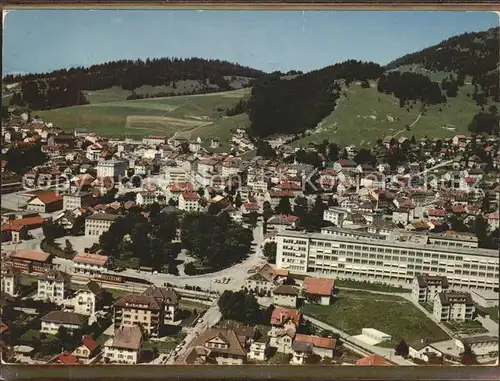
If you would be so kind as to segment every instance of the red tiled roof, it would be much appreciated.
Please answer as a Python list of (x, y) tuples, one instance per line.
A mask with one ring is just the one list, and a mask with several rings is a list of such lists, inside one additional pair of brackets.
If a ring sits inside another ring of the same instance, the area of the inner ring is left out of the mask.
[(260, 209), (258, 205), (254, 203), (245, 203), (242, 205), (246, 208), (244, 209), (258, 210)]
[(0, 333), (2, 333), (8, 330), (9, 329), (8, 325), (2, 322), (0, 325)]
[(177, 192), (194, 191), (194, 187), (193, 184), (189, 183), (177, 183), (170, 186), (169, 190), (172, 192)]
[(430, 209), (428, 213), (429, 216), (445, 216), (445, 210), (441, 209)]
[(362, 365), (381, 366), (389, 366), (392, 364), (380, 356), (378, 355), (370, 355), (372, 356), (365, 357), (358, 360), (357, 359), (356, 365)]
[(58, 355), (55, 359), (55, 361), (58, 361), (65, 365), (72, 365), (77, 363), (78, 361), (77, 357), (73, 355), (66, 351), (64, 351), (64, 352)]
[(22, 228), (27, 227), (28, 229), (38, 227), (38, 226), (43, 224), (44, 220), (44, 218), (40, 216), (35, 216), (37, 217), (29, 217), (16, 220), (13, 220), (1, 226), (1, 231), (20, 231)]
[(282, 190), (301, 190), (301, 186), (295, 183), (291, 182), (285, 182), (280, 184), (279, 184), (275, 187)]
[(9, 255), (8, 259), (15, 259), (26, 260), (43, 262), (47, 262), (50, 256), (50, 254), (49, 253), (41, 252), (26, 250), (19, 250), (14, 252), (13, 252)]
[(270, 321), (272, 325), (273, 324), (277, 325), (282, 324), (285, 320), (290, 319), (291, 319), (297, 327), (300, 323), (300, 322), (302, 315), (298, 310), (284, 308), (282, 307), (277, 307), (273, 310)]
[(486, 217), (486, 219), (491, 220), (499, 220), (500, 218), (500, 214), (499, 212), (496, 212), (488, 214), (484, 217)]
[(7, 166), (8, 162), (6, 160), (2, 160), (1, 163), (1, 167), (3, 168)]
[(104, 266), (108, 260), (108, 256), (101, 255), (88, 253), (77, 253), (73, 259), (74, 262)]
[(58, 193), (54, 192), (45, 192), (34, 197), (38, 198), (41, 202), (45, 204), (45, 205), (60, 201), (64, 198)]
[(85, 346), (92, 352), (98, 347), (98, 343), (90, 336), (88, 335), (86, 335), (83, 337), (82, 344)]
[(184, 192), (183, 194), (182, 192), (182, 197), (185, 199), (195, 200), (200, 198), (199, 194), (195, 192)]
[(332, 279), (321, 278), (305, 277), (303, 285), (306, 293), (311, 294), (326, 296), (330, 296), (331, 295), (335, 285), (335, 281)]
[(334, 349), (336, 346), (336, 340), (332, 338), (321, 337), (317, 336), (301, 334), (296, 334), (295, 339), (295, 341), (311, 343), (316, 347), (321, 348)]

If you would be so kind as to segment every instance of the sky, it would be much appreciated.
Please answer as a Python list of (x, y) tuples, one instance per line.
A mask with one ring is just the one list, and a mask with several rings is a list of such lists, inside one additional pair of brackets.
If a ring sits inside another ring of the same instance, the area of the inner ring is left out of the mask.
[(405, 54), (419, 50), (461, 33), (484, 30), (499, 25), (499, 15), (492, 12), (396, 11), (299, 11), (147, 10), (12, 10), (5, 16), (3, 50), (3, 73), (43, 72), (80, 65), (85, 66), (114, 60), (162, 57), (194, 57), (223, 59), (269, 72), (295, 70), (309, 71), (349, 59), (372, 61), (383, 65)]

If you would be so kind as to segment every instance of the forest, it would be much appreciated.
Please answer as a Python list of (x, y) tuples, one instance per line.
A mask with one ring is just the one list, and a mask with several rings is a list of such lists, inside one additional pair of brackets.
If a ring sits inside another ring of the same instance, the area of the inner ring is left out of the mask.
[(278, 133), (297, 134), (313, 127), (334, 110), (342, 86), (335, 81), (343, 80), (348, 84), (358, 80), (360, 81), (379, 78), (383, 71), (382, 67), (377, 64), (352, 60), (330, 66), (301, 75), (292, 79), (283, 79), (277, 75), (269, 75), (254, 81), (252, 93), (247, 105), (248, 112), (251, 123), (249, 134), (254, 137), (264, 137)]
[(247, 67), (221, 60), (207, 60), (199, 58), (180, 59), (176, 58), (160, 58), (162, 59), (130, 60), (114, 61), (88, 67), (77, 67), (69, 69), (63, 69), (47, 73), (20, 75), (8, 75), (4, 77), (4, 84), (21, 82), (21, 91), (15, 94), (11, 103), (18, 105), (25, 105), (32, 109), (50, 109), (75, 105), (85, 104), (86, 100), (82, 93), (83, 90), (99, 90), (117, 86), (127, 90), (133, 90), (144, 85), (158, 86), (163, 85), (172, 85), (179, 80), (195, 80), (202, 81), (207, 85), (217, 86), (214, 90), (224, 91), (233, 90), (225, 77), (234, 76), (257, 78), (264, 75), (264, 72)]

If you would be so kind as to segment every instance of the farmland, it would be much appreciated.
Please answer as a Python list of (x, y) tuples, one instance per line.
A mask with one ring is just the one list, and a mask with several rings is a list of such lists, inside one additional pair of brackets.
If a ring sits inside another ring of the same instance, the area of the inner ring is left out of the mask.
[[(377, 139), (402, 132), (399, 136), (410, 136), (415, 135), (416, 138), (430, 136), (443, 137), (466, 133), (469, 124), (473, 117), (480, 109), (468, 95), (473, 93), (473, 85), (466, 85), (460, 88), (457, 98), (448, 98), (447, 103), (429, 106), (417, 121), (421, 107), (418, 103), (409, 107), (399, 107), (399, 101), (396, 97), (377, 92), (376, 83), (372, 82), (370, 88), (363, 88), (358, 84), (353, 84), (346, 88), (338, 102), (336, 109), (319, 123), (310, 135), (298, 140), (294, 144), (298, 146), (302, 146), (310, 142), (318, 142), (328, 138), (342, 144), (372, 145)], [(410, 131), (406, 131), (406, 127), (414, 124)]]
[(240, 99), (248, 97), (251, 89), (240, 89), (235, 91), (195, 95), (108, 102), (43, 111), (39, 112), (40, 117), (65, 130), (71, 130), (82, 128), (112, 137), (140, 137), (153, 134), (162, 134), (171, 136), (178, 132), (183, 132), (189, 134), (196, 129), (196, 136), (208, 137), (213, 136), (219, 136), (222, 140), (229, 135), (229, 129), (237, 127), (246, 123), (246, 117), (241, 115), (230, 117), (225, 117), (225, 110), (234, 106)]

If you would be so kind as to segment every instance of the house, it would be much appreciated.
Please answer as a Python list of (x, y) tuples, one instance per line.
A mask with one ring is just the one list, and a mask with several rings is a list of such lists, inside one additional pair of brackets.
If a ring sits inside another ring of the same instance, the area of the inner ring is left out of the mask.
[(192, 212), (196, 212), (201, 210), (202, 208), (200, 201), (200, 197), (198, 193), (196, 192), (185, 192), (180, 195), (179, 200), (179, 209), (185, 211)]
[(30, 273), (34, 272), (39, 273), (44, 273), (52, 269), (52, 254), (42, 252), (26, 250), (18, 250), (13, 252), (7, 257), (6, 262), (7, 265), (11, 265), (15, 269), (17, 269), (21, 271)]
[(76, 290), (74, 297), (70, 299), (66, 299), (64, 302), (66, 309), (72, 309), (72, 313), (73, 312), (83, 315), (93, 316), (103, 305), (104, 291), (98, 283), (94, 281), (89, 281), (84, 288)]
[(63, 300), (66, 298), (69, 287), (70, 286), (71, 276), (68, 274), (58, 270), (51, 270), (38, 277), (40, 278), (37, 280), (38, 285), (37, 298), (41, 299), (41, 300), (53, 302), (57, 304), (62, 304)]
[(108, 339), (104, 345), (104, 360), (113, 363), (137, 364), (140, 360), (140, 356), (143, 342), (143, 336), (141, 330), (138, 326), (133, 326), (127, 327), (123, 326), (115, 330), (113, 338)]
[(346, 209), (335, 207), (330, 207), (330, 208), (324, 211), (323, 214), (323, 219), (324, 221), (328, 221), (332, 223), (336, 226), (341, 226), (343, 219), (351, 212), (347, 209)]
[(1, 227), (1, 238), (2, 242), (9, 241), (15, 243), (27, 238), (29, 231), (38, 228), (42, 226), (46, 219), (38, 215), (27, 217), (6, 221)]
[(280, 269), (273, 269), (269, 264), (265, 264), (260, 268), (256, 270), (254, 274), (247, 278), (246, 283), (246, 287), (249, 289), (255, 290), (257, 289), (261, 291), (269, 292), (272, 290), (284, 280), (288, 277), (288, 271)]
[(401, 224), (405, 226), (406, 226), (411, 219), (413, 219), (413, 215), (410, 210), (411, 209), (405, 208), (398, 208), (393, 211), (392, 216), (392, 221), (396, 224)]
[(251, 344), (247, 355), (248, 359), (262, 361), (266, 360), (268, 354), (270, 338), (266, 335), (261, 335), (258, 339), (254, 340)]
[(334, 163), (333, 168), (335, 171), (340, 172), (340, 171), (353, 173), (357, 171), (358, 164), (354, 161), (349, 159), (341, 159)]
[(242, 204), (241, 209), (241, 211), (244, 216), (253, 213), (259, 213), (260, 209), (260, 207), (257, 203), (253, 203), (250, 202)]
[(415, 276), (412, 282), (412, 298), (415, 303), (422, 303), (429, 302), (433, 303), (436, 295), (449, 289), (449, 284), (448, 279), (444, 276), (432, 276), (425, 274)]
[(188, 364), (192, 365), (197, 364), (211, 363), (219, 365), (242, 365), (247, 357), (247, 352), (245, 348), (245, 343), (241, 340), (233, 329), (229, 328), (213, 327), (201, 332), (199, 336), (192, 341), (185, 356), (181, 357), (177, 363), (180, 364)]
[(463, 322), (473, 320), (475, 309), (475, 305), (471, 296), (470, 293), (450, 291), (438, 293), (434, 299), (433, 310), (433, 316), (435, 320), (439, 322), (448, 321), (454, 321)]
[(485, 215), (486, 220), (488, 224), (488, 230), (491, 232), (499, 228), (500, 226), (500, 214), (498, 211), (496, 212)]
[(132, 294), (125, 295), (116, 301), (113, 307), (113, 319), (115, 328), (122, 326), (134, 326), (140, 323), (146, 335), (150, 337), (158, 337), (167, 324), (174, 322), (177, 315), (179, 298), (172, 289), (168, 289), (152, 287), (147, 289), (142, 295)]
[(461, 348), (462, 352), (467, 348), (471, 350), (474, 354), (478, 363), (482, 364), (485, 363), (491, 363), (498, 359), (499, 353), (499, 341), (498, 337), (486, 336), (485, 334), (480, 336), (472, 336), (463, 338), (457, 341), (457, 346)]
[(126, 174), (126, 172), (128, 165), (125, 161), (113, 158), (109, 160), (101, 160), (97, 165), (96, 172), (97, 170), (97, 178), (103, 179), (104, 178), (118, 179), (123, 178)]
[(85, 236), (90, 237), (100, 237), (102, 234), (110, 229), (111, 225), (119, 216), (114, 214), (104, 213), (96, 213), (85, 218)]
[(141, 191), (136, 194), (136, 204), (140, 206), (141, 205), (148, 205), (152, 204), (156, 202), (156, 198), (157, 196), (155, 191)]
[(177, 318), (179, 310), (179, 306), (180, 296), (175, 292), (173, 288), (165, 288), (159, 287), (152, 285), (141, 294), (155, 298), (163, 307), (164, 312), (163, 317), (164, 324), (169, 324), (175, 322)]
[(286, 215), (282, 214), (280, 215), (276, 215), (269, 218), (266, 223), (267, 228), (267, 232), (276, 232), (278, 233), (288, 229), (296, 229), (299, 223), (299, 217), (292, 215)]
[(90, 206), (94, 205), (94, 198), (92, 193), (88, 192), (75, 192), (73, 193), (65, 193), (63, 196), (63, 210), (73, 210), (79, 208)]
[(293, 352), (293, 356), (291, 360), (291, 364), (303, 364), (309, 354), (314, 354), (319, 356), (322, 358), (328, 357), (329, 358), (333, 358), (334, 351), (336, 347), (336, 340), (332, 338), (319, 337), (314, 335), (296, 334), (292, 346)]
[(277, 351), (283, 353), (293, 353), (292, 345), (296, 332), (302, 321), (302, 313), (294, 309), (289, 309), (281, 307), (276, 307), (272, 312), (270, 321), (271, 329), (268, 334), (270, 337), (270, 346), (277, 348)]
[(51, 311), (45, 315), (40, 319), (41, 323), (41, 327), (40, 332), (48, 333), (54, 335), (58, 333), (60, 327), (64, 327), (68, 330), (72, 330), (73, 331), (82, 329), (87, 323), (88, 319), (86, 316), (77, 314), (72, 312), (63, 311), (55, 310), (56, 311)]
[(409, 351), (409, 357), (413, 359), (417, 359), (428, 363), (437, 358), (442, 359), (442, 353), (438, 350), (433, 347), (431, 343), (430, 343), (425, 340), (421, 340), (414, 343), (408, 343)]
[(91, 274), (89, 275), (99, 274), (104, 272), (108, 269), (109, 260), (108, 256), (89, 253), (77, 253), (73, 259), (73, 272), (79, 274)]
[(158, 146), (158, 145), (167, 143), (167, 136), (159, 135), (153, 135), (151, 136), (145, 137), (142, 139), (142, 143), (145, 145), (152, 146)]
[(314, 303), (324, 305), (330, 305), (331, 299), (335, 286), (335, 282), (333, 279), (306, 277), (303, 283), (303, 291), (306, 296), (306, 298), (310, 303)]
[(44, 213), (50, 213), (59, 210), (63, 209), (63, 197), (57, 192), (45, 192), (33, 197), (27, 202), (26, 206), (26, 210)]
[(55, 356), (47, 362), (47, 364), (51, 364), (70, 365), (74, 365), (78, 363), (78, 358), (69, 352), (67, 351), (63, 351), (63, 352)]
[(299, 293), (298, 289), (290, 285), (280, 285), (274, 289), (272, 293), (273, 295), (273, 301), (274, 305), (286, 307), (290, 307), (295, 308), (297, 305), (297, 300)]
[(98, 343), (89, 335), (84, 335), (82, 339), (81, 345), (74, 350), (73, 349), (72, 355), (76, 357), (81, 359), (88, 360), (95, 356), (97, 352), (97, 348), (99, 347)]
[(388, 366), (392, 365), (392, 364), (379, 355), (374, 354), (360, 359), (356, 361), (356, 365), (361, 366)]
[(20, 282), (20, 272), (14, 270), (12, 266), (6, 265), (1, 265), (1, 291), (11, 296), (16, 296), (19, 290)]

